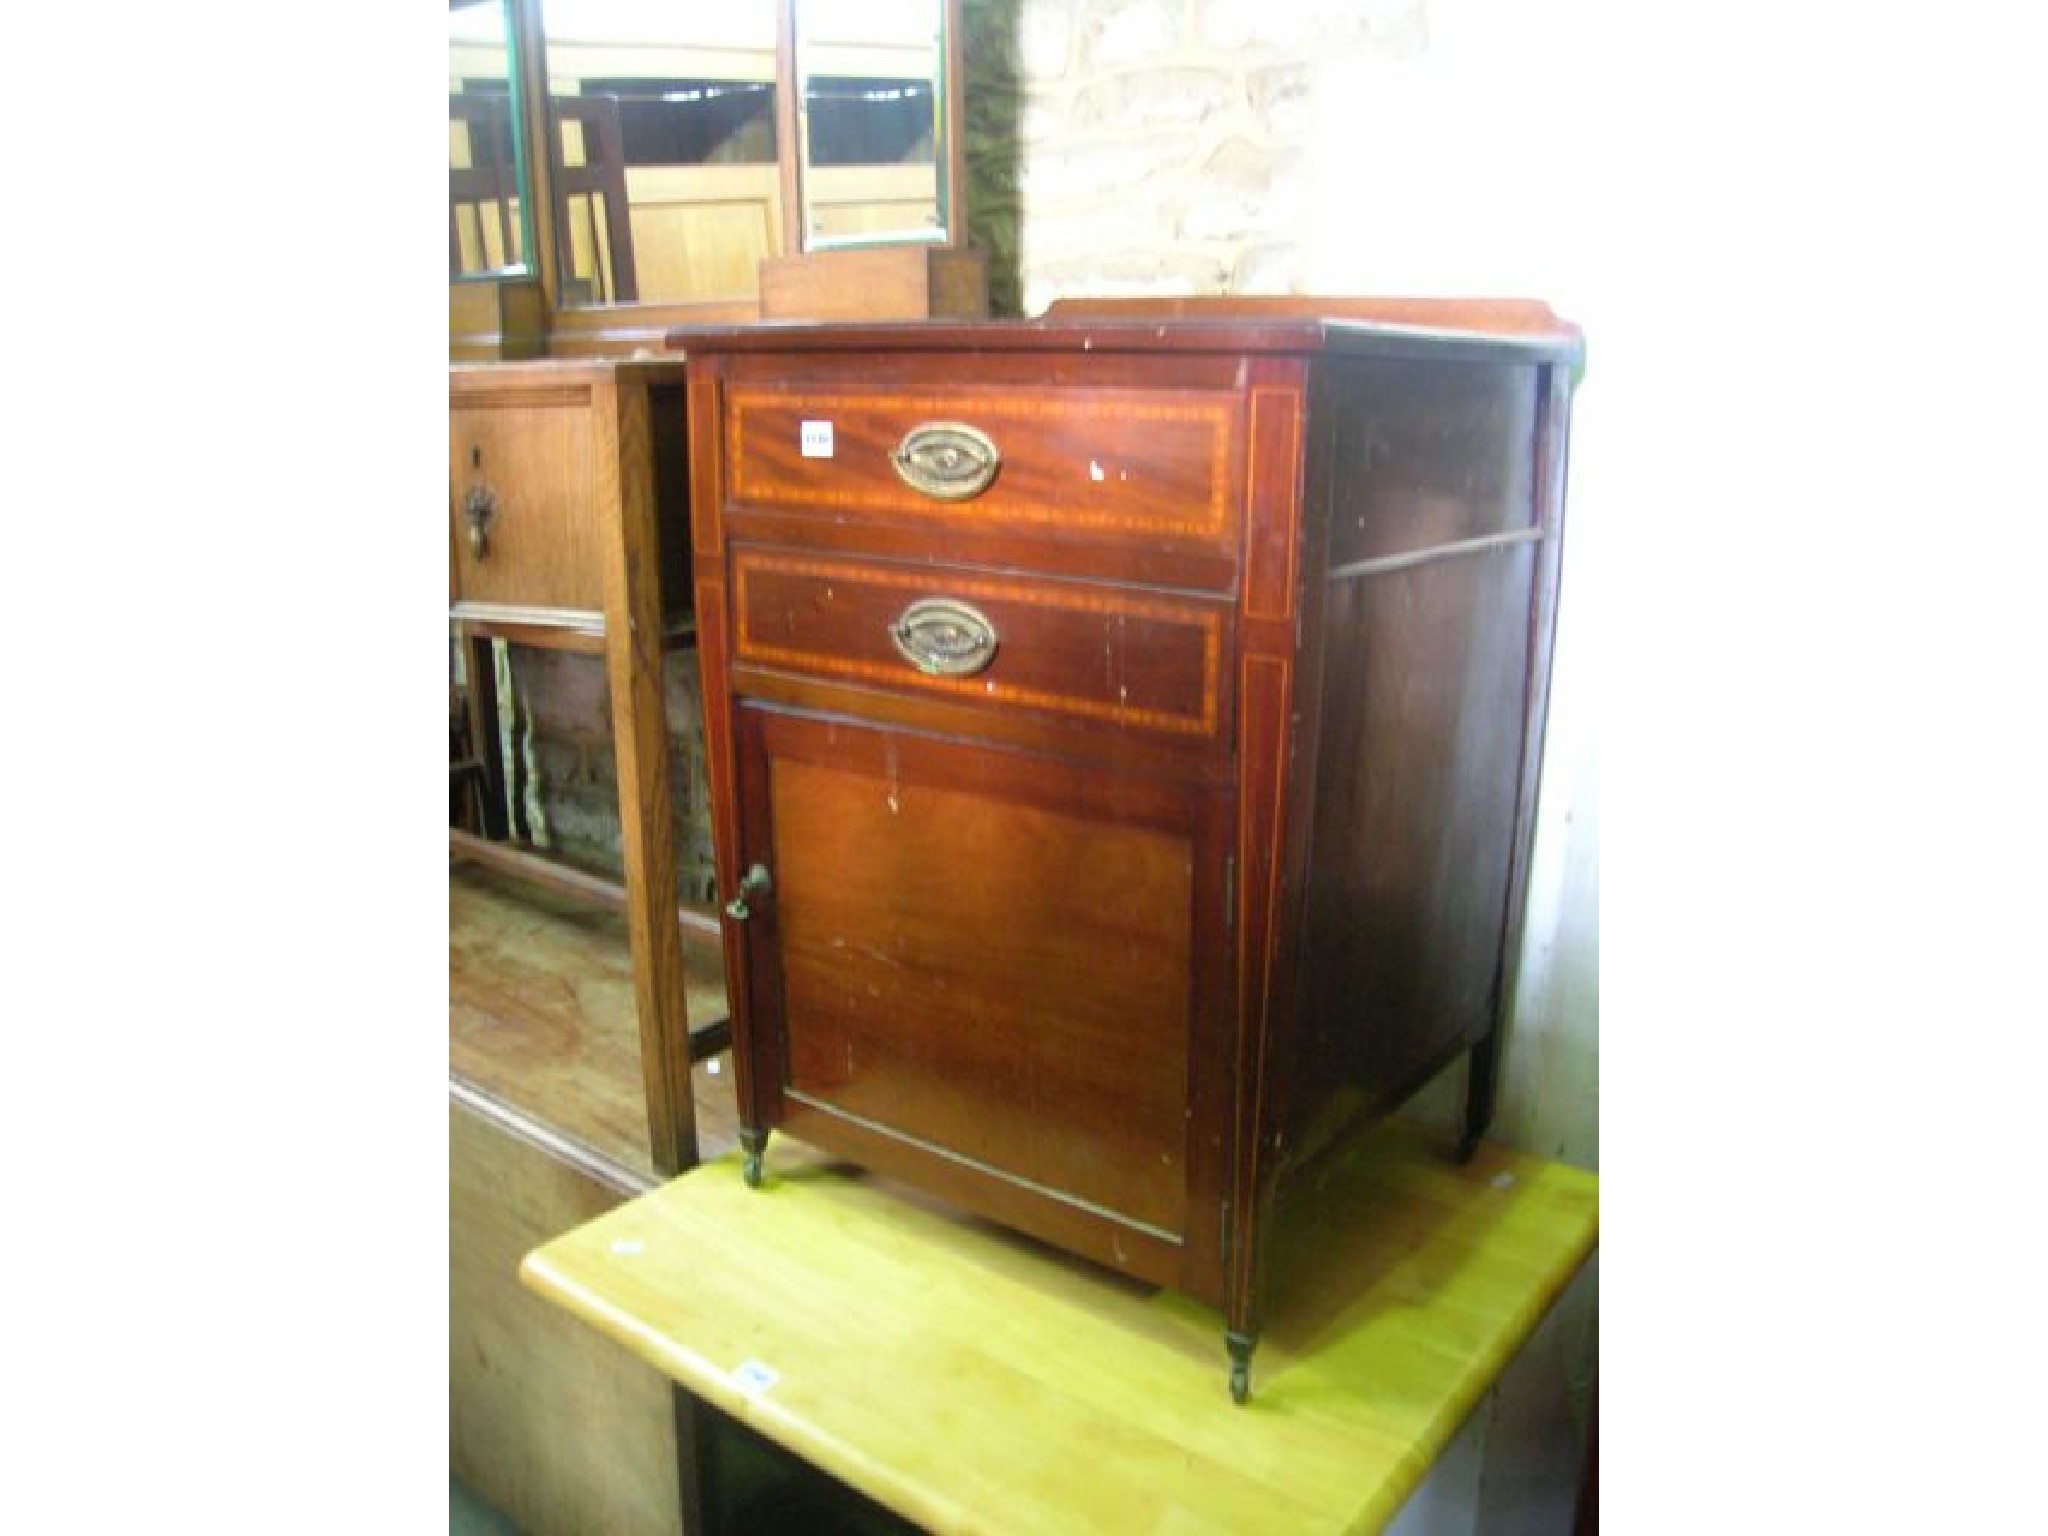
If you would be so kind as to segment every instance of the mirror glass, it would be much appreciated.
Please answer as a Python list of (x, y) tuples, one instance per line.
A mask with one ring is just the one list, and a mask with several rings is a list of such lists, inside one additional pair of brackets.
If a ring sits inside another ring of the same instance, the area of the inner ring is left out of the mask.
[(942, 0), (795, 0), (795, 60), (800, 90), (801, 198), (805, 250), (876, 244), (942, 242), (946, 234)]
[(516, 71), (506, 0), (451, 0), (449, 11), (449, 106), (450, 270), (451, 278), (515, 276), (527, 272), (529, 243), (521, 189), (523, 178), (514, 80)]
[(560, 302), (565, 307), (640, 302), (747, 299), (758, 295), (758, 262), (782, 250), (781, 191), (776, 149), (777, 0), (545, 0), (541, 12), (550, 118), (548, 129)]

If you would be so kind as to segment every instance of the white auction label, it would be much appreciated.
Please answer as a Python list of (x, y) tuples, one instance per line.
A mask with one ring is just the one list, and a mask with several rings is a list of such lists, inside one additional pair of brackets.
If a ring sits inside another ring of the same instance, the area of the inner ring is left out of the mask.
[(834, 454), (834, 428), (832, 422), (806, 420), (801, 423), (800, 432), (801, 456), (808, 458), (831, 458)]

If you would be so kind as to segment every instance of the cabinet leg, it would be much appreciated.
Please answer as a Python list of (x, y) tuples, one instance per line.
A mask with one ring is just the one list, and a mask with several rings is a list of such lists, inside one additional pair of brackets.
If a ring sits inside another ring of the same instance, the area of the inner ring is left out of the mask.
[(1231, 1363), (1229, 1389), (1234, 1403), (1243, 1405), (1249, 1398), (1249, 1369), (1250, 1359), (1257, 1342), (1257, 1335), (1226, 1330), (1225, 1340)]
[(1468, 1060), (1465, 1123), (1457, 1148), (1457, 1160), (1461, 1163), (1469, 1161), (1489, 1127), (1494, 1113), (1498, 1073), (1500, 1032), (1497, 1028), (1471, 1049)]
[(743, 1153), (743, 1179), (750, 1188), (759, 1188), (762, 1181), (764, 1155), (770, 1132), (766, 1129), (743, 1127), (739, 1131), (739, 1139)]

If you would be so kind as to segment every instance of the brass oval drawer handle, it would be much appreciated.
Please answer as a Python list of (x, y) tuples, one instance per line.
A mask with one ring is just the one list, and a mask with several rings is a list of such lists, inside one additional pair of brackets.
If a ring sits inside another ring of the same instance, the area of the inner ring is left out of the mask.
[(993, 481), (1000, 466), (1000, 454), (993, 440), (977, 429), (959, 422), (929, 422), (910, 429), (889, 456), (898, 477), (917, 492), (938, 500), (963, 500), (979, 494)]
[(998, 636), (990, 620), (975, 607), (955, 599), (921, 599), (908, 605), (889, 627), (890, 638), (899, 653), (923, 674), (938, 676), (970, 676), (988, 668), (998, 648)]

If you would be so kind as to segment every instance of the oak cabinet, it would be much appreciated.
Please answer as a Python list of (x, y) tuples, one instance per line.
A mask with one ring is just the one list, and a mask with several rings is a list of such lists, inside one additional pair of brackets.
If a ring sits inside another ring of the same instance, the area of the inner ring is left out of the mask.
[(525, 625), (527, 642), (576, 645), (576, 635), (599, 636), (605, 625), (607, 563), (631, 549), (631, 558), (651, 562), (643, 580), (670, 636), (684, 627), (690, 606), (683, 448), (683, 368), (674, 359), (632, 362), (566, 361), (451, 366), (449, 401), (449, 526), (452, 617), (479, 632), (494, 626)]
[[(682, 363), (665, 359), (627, 362), (553, 361), (450, 367), (448, 509), (451, 630), (470, 708), (460, 770), (484, 782), (477, 831), (450, 829), (450, 1177), (449, 1450), (451, 1471), (529, 1530), (669, 1533), (686, 1530), (669, 1384), (528, 1294), (515, 1273), (527, 1248), (730, 1146), (734, 1134), (706, 1056), (719, 1046), (725, 1010), (713, 919), (678, 909), (670, 747), (688, 720), (668, 716), (665, 673), (691, 671)], [(551, 687), (573, 696), (591, 828), (572, 843), (534, 718)]]
[[(450, 367), (448, 511), (452, 629), (463, 657), (472, 749), (485, 786), (481, 838), (451, 831), (452, 856), (624, 913), (632, 993), (631, 1078), (610, 1071), (581, 1073), (571, 1103), (541, 1089), (543, 1071), (491, 1073), (516, 1080), (512, 1102), (554, 1128), (593, 1120), (580, 1105), (593, 1089), (606, 1106), (602, 1124), (637, 1121), (638, 1135), (606, 1141), (610, 1158), (637, 1141), (621, 1165), (633, 1181), (674, 1173), (696, 1162), (690, 1064), (709, 1044), (688, 1029), (676, 885), (673, 813), (663, 679), (668, 654), (691, 640), (684, 432), (684, 368), (675, 358), (643, 361), (555, 361)], [(586, 652), (593, 677), (601, 674), (614, 777), (618, 880), (535, 856), (508, 810), (522, 799), (507, 771), (524, 771), (520, 753), (501, 753), (494, 645)], [(522, 1038), (501, 992), (487, 1060), (547, 1057)], [(595, 985), (564, 982), (563, 997), (595, 996)], [(537, 1017), (545, 1011), (537, 1000), (523, 1010)]]
[(1147, 1282), (1171, 1286), (1223, 1310), (1239, 1398), (1264, 1307), (1266, 1235), (1290, 1183), (1348, 1130), (1388, 1111), (1461, 1055), (1472, 1056), (1467, 1138), (1487, 1121), (1531, 822), (1553, 618), (1574, 331), (1558, 323), (1521, 332), (1273, 316), (1147, 320), (1079, 314), (1023, 324), (779, 328), (676, 335), (688, 355), (693, 552), (739, 1109), (750, 1180), (776, 1127)]

